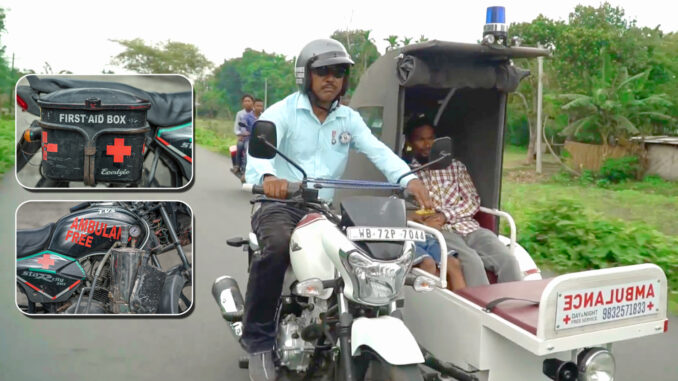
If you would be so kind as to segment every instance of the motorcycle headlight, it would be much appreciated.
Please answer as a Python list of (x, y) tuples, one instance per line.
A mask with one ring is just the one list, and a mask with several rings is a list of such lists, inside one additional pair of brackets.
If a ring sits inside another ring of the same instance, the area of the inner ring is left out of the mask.
[(613, 356), (608, 350), (601, 348), (590, 348), (583, 351), (577, 356), (578, 358), (579, 380), (584, 381), (614, 381), (615, 365), (615, 361)]
[(349, 254), (346, 262), (347, 268), (351, 274), (354, 281), (353, 294), (354, 299), (369, 305), (373, 305), (378, 306), (387, 304), (395, 298), (399, 293), (405, 281), (405, 277), (411, 266), (413, 257), (414, 245), (410, 242), (406, 242), (402, 256), (394, 261), (377, 261), (359, 252), (354, 252)]

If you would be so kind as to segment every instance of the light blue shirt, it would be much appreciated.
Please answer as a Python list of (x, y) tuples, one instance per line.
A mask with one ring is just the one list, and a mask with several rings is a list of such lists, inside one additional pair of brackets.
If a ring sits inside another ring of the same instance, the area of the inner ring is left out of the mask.
[[(258, 119), (275, 122), (277, 133), (277, 149), (304, 168), (309, 178), (339, 179), (343, 174), (349, 155), (349, 148), (353, 148), (365, 154), (387, 178), (389, 182), (395, 183), (400, 176), (410, 171), (408, 165), (373, 135), (357, 112), (345, 106), (340, 106), (328, 115), (322, 125), (313, 112), (307, 95), (296, 92), (268, 108)], [(301, 182), (303, 175), (279, 155), (272, 159), (259, 159), (251, 157), (248, 150), (246, 177), (247, 183), (261, 184), (264, 175), (269, 174), (294, 182)], [(334, 192), (332, 189), (319, 189), (319, 199), (331, 200)], [(399, 183), (405, 187), (410, 180), (417, 179), (416, 175), (412, 174), (403, 178)]]

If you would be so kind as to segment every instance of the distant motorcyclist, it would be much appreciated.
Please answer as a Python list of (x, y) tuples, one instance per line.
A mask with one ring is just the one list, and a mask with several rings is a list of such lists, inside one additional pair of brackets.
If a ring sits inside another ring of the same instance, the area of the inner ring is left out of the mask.
[[(310, 42), (302, 49), (295, 63), (295, 77), (299, 90), (267, 109), (259, 119), (274, 122), (277, 129), (278, 149), (302, 167), (310, 177), (336, 179), (342, 177), (348, 158), (350, 146), (363, 152), (392, 183), (410, 170), (407, 164), (372, 134), (357, 112), (339, 103), (347, 89), (349, 72), (353, 62), (341, 43), (331, 39), (321, 39)], [(267, 202), (252, 216), (252, 226), (261, 248), (261, 255), (253, 258), (247, 287), (242, 344), (250, 355), (249, 372), (251, 380), (275, 380), (275, 371), (272, 354), (275, 338), (275, 317), (276, 304), (281, 293), (285, 270), (289, 265), (289, 242), (293, 229), (308, 211), (287, 203)], [(246, 174), (247, 183), (262, 184), (267, 197), (282, 199), (286, 198), (288, 181), (297, 182), (302, 180), (302, 174), (280, 157), (268, 160), (248, 156)], [(432, 206), (427, 190), (416, 175), (408, 175), (400, 181), (414, 196), (421, 205), (428, 208)], [(331, 201), (334, 192), (330, 189), (320, 189), (319, 198)]]
[(235, 158), (234, 167), (230, 170), (235, 174), (240, 176), (242, 171), (241, 168), (244, 167), (243, 162), (245, 158), (246, 143), (249, 138), (250, 132), (248, 128), (248, 117), (252, 117), (254, 112), (254, 97), (249, 94), (242, 95), (241, 102), (243, 107), (244, 108), (237, 112), (234, 125), (234, 132), (237, 137), (237, 149)]

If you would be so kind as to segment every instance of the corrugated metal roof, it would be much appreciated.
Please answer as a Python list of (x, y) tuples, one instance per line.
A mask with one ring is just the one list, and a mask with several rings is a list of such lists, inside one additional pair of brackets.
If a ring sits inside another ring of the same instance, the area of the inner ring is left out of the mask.
[[(678, 146), (678, 136), (648, 136), (643, 139), (646, 144), (659, 144), (674, 145)], [(638, 136), (630, 138), (633, 141), (641, 141), (643, 138)]]

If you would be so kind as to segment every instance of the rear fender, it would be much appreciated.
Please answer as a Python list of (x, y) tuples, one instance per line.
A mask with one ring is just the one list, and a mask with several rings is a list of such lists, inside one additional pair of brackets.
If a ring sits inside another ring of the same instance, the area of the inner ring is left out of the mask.
[[(522, 280), (538, 280), (542, 279), (541, 272), (534, 261), (529, 254), (520, 244), (516, 242), (515, 245), (513, 254), (518, 262), (522, 277)], [(510, 238), (500, 235), (499, 234), (498, 239), (509, 248), (510, 242)]]
[(351, 350), (352, 356), (357, 356), (361, 346), (365, 346), (369, 347), (391, 365), (403, 365), (423, 363), (424, 358), (418, 345), (413, 335), (401, 320), (390, 316), (382, 316), (377, 318), (368, 318), (362, 317), (355, 319), (351, 328)]

